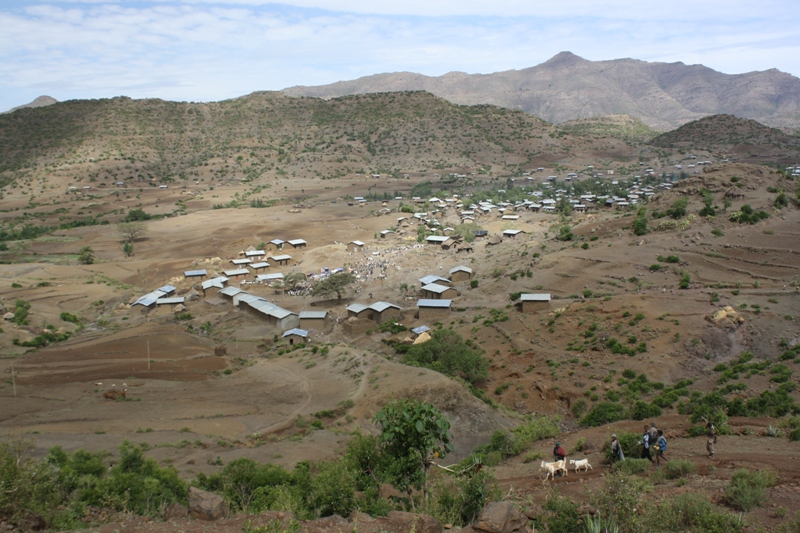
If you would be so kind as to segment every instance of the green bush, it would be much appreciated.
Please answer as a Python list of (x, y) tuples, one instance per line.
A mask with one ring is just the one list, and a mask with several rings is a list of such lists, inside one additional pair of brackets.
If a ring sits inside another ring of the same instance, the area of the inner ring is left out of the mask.
[(626, 410), (624, 406), (618, 403), (610, 402), (599, 402), (580, 421), (581, 425), (593, 427), (624, 419), (626, 416)]
[(772, 471), (767, 470), (755, 471), (744, 469), (739, 469), (734, 473), (729, 485), (726, 489), (725, 499), (727, 504), (736, 509), (746, 512), (762, 505), (766, 499), (767, 488), (774, 486), (777, 481), (777, 475)]
[(696, 465), (692, 461), (681, 459), (673, 459), (666, 463), (664, 467), (664, 473), (668, 479), (677, 479), (695, 473), (696, 469)]
[(543, 512), (539, 525), (539, 529), (545, 526), (548, 533), (573, 533), (580, 530), (580, 517), (577, 505), (568, 498), (553, 493), (542, 506)]
[(680, 531), (710, 533), (732, 533), (741, 532), (745, 524), (740, 516), (734, 514), (717, 511), (707, 496), (696, 492), (687, 492), (665, 500), (657, 505), (649, 506), (644, 520), (647, 530), (653, 533), (671, 533)]
[(648, 459), (632, 458), (626, 458), (626, 460), (614, 463), (612, 470), (615, 472), (620, 472), (629, 475), (641, 474), (648, 471), (652, 465)]
[(458, 333), (448, 329), (434, 330), (430, 341), (409, 347), (403, 358), (404, 363), (430, 368), (447, 375), (459, 377), (471, 383), (484, 379), (488, 376), (488, 362), (481, 353), (469, 347)]

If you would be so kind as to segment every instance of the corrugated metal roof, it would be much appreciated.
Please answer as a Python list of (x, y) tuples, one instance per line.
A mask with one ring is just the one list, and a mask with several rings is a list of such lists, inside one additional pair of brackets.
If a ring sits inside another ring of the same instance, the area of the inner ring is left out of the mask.
[(283, 339), (284, 338), (290, 335), (297, 335), (303, 337), (307, 337), (309, 332), (305, 330), (298, 328), (295, 328), (288, 330), (282, 334)]
[(358, 240), (354, 240), (347, 244), (354, 244), (358, 246), (363, 246), (366, 244), (363, 242)]
[(506, 229), (508, 230), (504, 230), (503, 233), (505, 235), (516, 235), (523, 232), (522, 230), (512, 229)]
[(267, 253), (263, 250), (256, 250), (252, 251), (246, 251), (245, 254), (248, 257), (259, 256), (264, 255)]
[(202, 289), (208, 289), (212, 287), (217, 287), (221, 289), (224, 288), (224, 283), (228, 281), (226, 277), (218, 277), (207, 280), (204, 280), (201, 284)]
[(159, 290), (156, 290), (141, 297), (132, 305), (142, 305), (148, 307), (152, 305), (160, 298), (166, 295), (166, 293)]
[(301, 311), (299, 314), (300, 319), (323, 319), (327, 317), (327, 311)]
[(307, 242), (305, 240), (301, 239), (296, 239), (292, 240), (289, 240), (288, 243), (293, 246), (296, 246), (302, 244), (307, 244)]
[(419, 279), (419, 280), (422, 285), (426, 285), (435, 283), (439, 281), (450, 284), (450, 280), (446, 278), (434, 275), (428, 275)]
[(274, 239), (269, 242), (276, 245), (281, 245), (285, 242), (282, 240), (278, 239)]
[(227, 270), (223, 271), (226, 276), (231, 277), (243, 275), (246, 275), (250, 273), (248, 269), (237, 269), (235, 270)]
[(458, 266), (453, 268), (448, 272), (451, 274), (458, 272), (466, 272), (470, 274), (473, 272), (471, 268), (464, 266)]
[(346, 307), (346, 311), (351, 311), (357, 314), (369, 308), (368, 306), (362, 304), (356, 303), (355, 303)]
[(228, 286), (218, 292), (221, 294), (232, 297), (242, 292), (244, 292), (240, 289), (232, 286)]
[(281, 273), (273, 273), (269, 274), (261, 274), (256, 276), (256, 279), (260, 281), (268, 281), (279, 280), (284, 278), (284, 275)]
[(445, 308), (449, 308), (451, 306), (452, 300), (444, 299), (439, 300), (435, 299), (420, 299), (417, 303), (417, 307)]
[(446, 291), (451, 289), (451, 287), (440, 285), (435, 283), (431, 283), (422, 287), (422, 290), (439, 294), (441, 294)]
[(172, 297), (168, 298), (160, 298), (156, 301), (156, 305), (168, 305), (183, 304), (185, 300), (185, 297)]
[(440, 243), (445, 241), (449, 238), (445, 236), (430, 236), (426, 238), (426, 241), (431, 242)]
[(189, 271), (185, 271), (183, 276), (187, 277), (206, 276), (208, 271), (204, 270), (191, 270)]
[(163, 292), (165, 295), (174, 292), (176, 289), (176, 287), (170, 285), (167, 285), (163, 286), (156, 290)]
[(255, 263), (249, 264), (250, 268), (257, 269), (266, 268), (270, 266), (269, 263), (265, 262), (257, 262), (259, 263)]
[(424, 332), (429, 331), (431, 331), (429, 327), (425, 325), (424, 325), (411, 329), (412, 332), (418, 335)]
[(551, 299), (551, 294), (520, 294), (520, 301), (545, 301), (549, 302)]
[(389, 308), (393, 308), (400, 309), (397, 305), (386, 302), (380, 301), (369, 306), (370, 309), (377, 312), (382, 312)]
[(290, 256), (286, 254), (281, 254), (283, 255), (270, 256), (269, 259), (273, 260), (278, 262), (291, 260), (291, 256)]
[(247, 264), (251, 263), (251, 259), (247, 258), (242, 258), (244, 259), (235, 259), (230, 261), (235, 265), (240, 265)]

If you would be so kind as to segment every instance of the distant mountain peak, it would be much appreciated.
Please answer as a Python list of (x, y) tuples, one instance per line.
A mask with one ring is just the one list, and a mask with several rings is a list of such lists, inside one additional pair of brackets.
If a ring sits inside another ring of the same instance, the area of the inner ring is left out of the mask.
[(8, 111), (8, 113), (13, 112), (19, 109), (30, 108), (42, 107), (58, 103), (56, 99), (46, 95), (43, 95), (38, 97), (30, 103), (15, 107)]
[(682, 62), (667, 63), (628, 59), (593, 61), (582, 58), (570, 51), (562, 51), (543, 63), (528, 68), (485, 74), (466, 74), (462, 72), (451, 72), (441, 76), (428, 76), (394, 73), (378, 74), (356, 80), (315, 87), (294, 87), (283, 90), (289, 96), (310, 96), (328, 98), (365, 93), (423, 90), (456, 104), (465, 105), (489, 104), (522, 111), (553, 123), (562, 123), (570, 120), (609, 115), (628, 114), (658, 130), (670, 130), (708, 115), (730, 114), (755, 120), (768, 126), (795, 129), (800, 128), (800, 79), (774, 69), (733, 75), (721, 73), (703, 65), (687, 65)]
[(554, 56), (550, 59), (541, 65), (553, 66), (560, 65), (568, 65), (586, 61), (585, 59), (569, 51), (562, 51)]

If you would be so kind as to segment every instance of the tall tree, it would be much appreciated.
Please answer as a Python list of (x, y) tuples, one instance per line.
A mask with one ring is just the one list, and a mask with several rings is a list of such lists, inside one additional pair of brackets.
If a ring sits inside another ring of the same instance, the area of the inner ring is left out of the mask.
[(398, 489), (406, 492), (410, 495), (413, 489), (422, 489), (426, 500), (428, 495), (427, 484), (428, 471), (434, 459), (445, 457), (453, 448), (449, 422), (439, 410), (430, 404), (412, 399), (400, 399), (388, 403), (375, 415), (374, 420), (381, 428), (380, 442), (382, 446), (392, 461), (388, 468), (392, 483)]
[(320, 296), (327, 297), (335, 294), (338, 300), (341, 300), (342, 296), (348, 289), (348, 287), (356, 281), (356, 277), (349, 273), (342, 272), (337, 274), (332, 275), (316, 285), (311, 292), (312, 296)]
[(126, 242), (131, 243), (141, 236), (143, 236), (147, 229), (145, 222), (135, 221), (132, 222), (120, 222), (117, 226), (118, 232), (125, 241)]

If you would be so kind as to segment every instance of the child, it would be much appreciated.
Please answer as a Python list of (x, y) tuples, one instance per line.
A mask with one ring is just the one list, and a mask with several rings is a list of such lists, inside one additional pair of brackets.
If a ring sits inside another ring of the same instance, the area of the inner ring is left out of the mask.
[(663, 459), (666, 463), (670, 460), (665, 456), (665, 452), (667, 447), (667, 443), (662, 430), (658, 430), (657, 434), (657, 438), (655, 447), (656, 451), (656, 463), (658, 467), (660, 464), (660, 460)]

